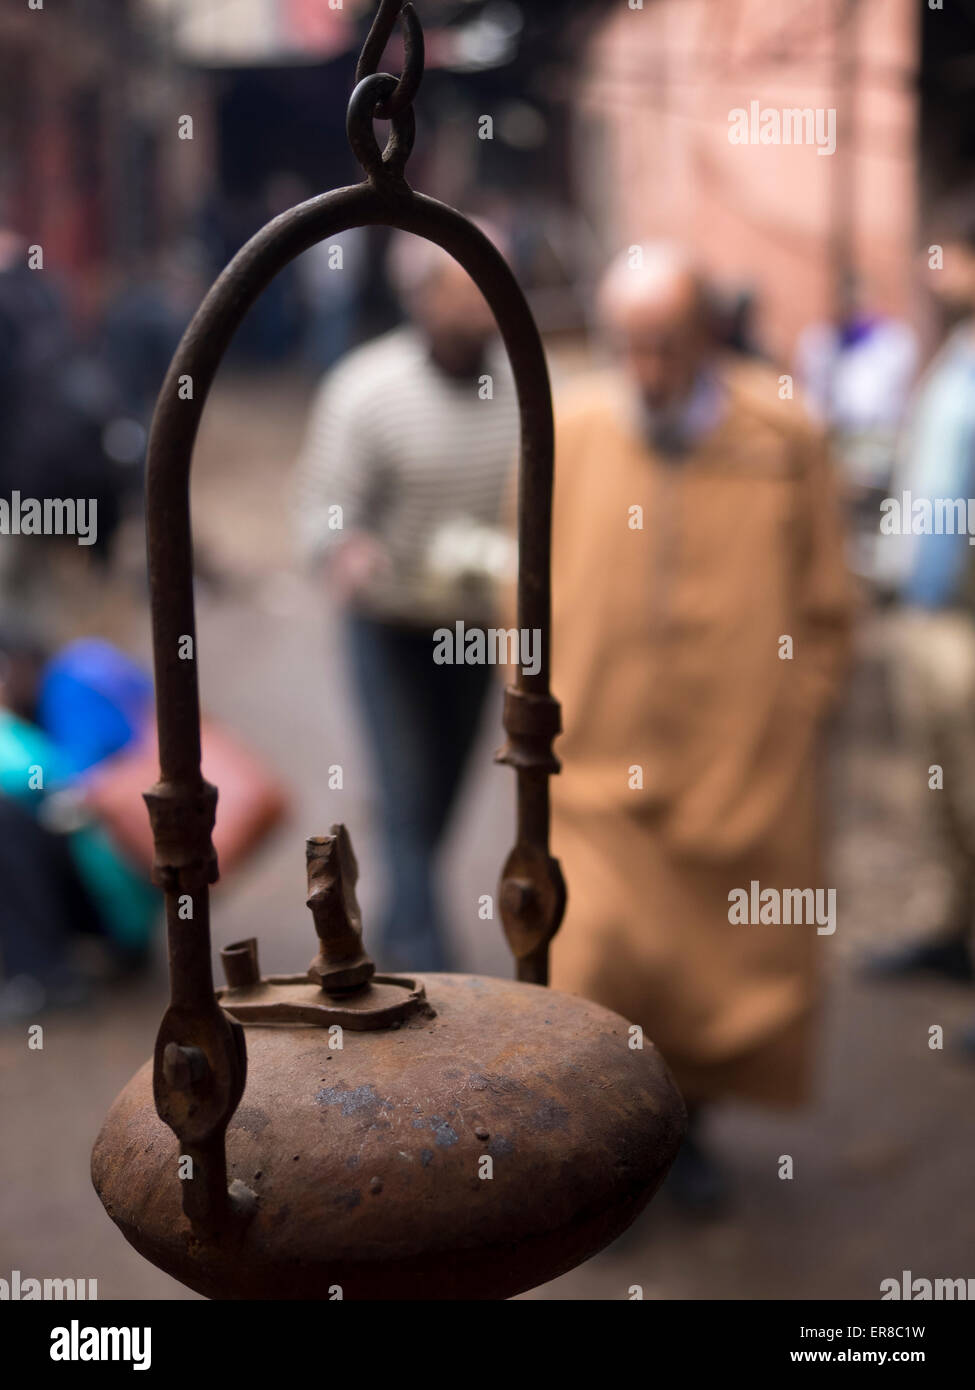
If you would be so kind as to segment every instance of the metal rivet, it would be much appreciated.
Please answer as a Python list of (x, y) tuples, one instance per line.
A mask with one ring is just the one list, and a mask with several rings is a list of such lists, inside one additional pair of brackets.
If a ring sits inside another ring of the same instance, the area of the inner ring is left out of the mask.
[(202, 1079), (207, 1071), (206, 1056), (200, 1048), (192, 1046), (183, 1046), (175, 1042), (169, 1042), (164, 1049), (162, 1067), (166, 1082), (176, 1090), (187, 1090), (196, 1082)]

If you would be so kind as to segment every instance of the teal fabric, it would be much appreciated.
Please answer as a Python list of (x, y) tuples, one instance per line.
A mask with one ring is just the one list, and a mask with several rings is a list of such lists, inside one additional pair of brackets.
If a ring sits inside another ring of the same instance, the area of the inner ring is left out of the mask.
[(161, 910), (162, 899), (158, 891), (118, 854), (109, 836), (97, 826), (92, 825), (70, 835), (69, 846), (80, 875), (100, 912), (109, 935), (120, 945), (132, 950), (141, 949), (149, 942)]
[[(148, 943), (161, 908), (161, 894), (119, 855), (107, 834), (94, 823), (69, 833), (68, 846), (81, 878), (111, 938), (123, 947), (136, 950)], [(48, 793), (69, 784), (69, 770), (65, 758), (41, 730), (0, 708), (0, 792), (37, 815)]]

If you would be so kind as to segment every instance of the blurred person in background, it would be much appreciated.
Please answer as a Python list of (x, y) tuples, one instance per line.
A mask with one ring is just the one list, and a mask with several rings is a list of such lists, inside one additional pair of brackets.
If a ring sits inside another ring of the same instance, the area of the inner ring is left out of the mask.
[(143, 468), (153, 408), (171, 359), (202, 293), (203, 246), (185, 237), (172, 252), (149, 252), (128, 268), (108, 294), (99, 325), (98, 340), (100, 358), (114, 383), (117, 398), (112, 417), (103, 429), (103, 447), (115, 466), (120, 487), (123, 516), (142, 517), (144, 477)]
[(143, 874), (126, 861), (85, 807), (78, 776), (134, 741), (152, 705), (152, 683), (144, 672), (109, 644), (96, 640), (77, 641), (50, 657), (41, 642), (21, 624), (7, 619), (0, 626), (0, 883), (0, 1022), (86, 1000), (89, 982), (78, 965), (76, 948), (80, 937), (98, 938), (111, 969), (127, 973), (146, 962), (153, 929), (160, 916), (160, 896)]
[(819, 939), (816, 924), (732, 924), (728, 896), (736, 890), (822, 888), (819, 734), (840, 689), (850, 641), (851, 602), (836, 491), (822, 442), (797, 402), (779, 400), (776, 374), (766, 366), (718, 354), (708, 296), (695, 268), (675, 246), (646, 245), (614, 262), (603, 283), (599, 304), (616, 364), (577, 387), (558, 410), (553, 537), (553, 688), (564, 705), (563, 774), (553, 782), (553, 843), (571, 884), (566, 921), (553, 944), (552, 986), (594, 999), (640, 1025), (662, 1050), (688, 1103), (692, 1127), (669, 1180), (676, 1200), (701, 1213), (721, 1207), (728, 1194), (724, 1175), (701, 1142), (701, 1112), (710, 1102), (729, 1097), (785, 1106), (800, 1104), (809, 1094)]
[(518, 418), (513, 384), (487, 303), (464, 270), (433, 244), (399, 232), (390, 245), (390, 276), (410, 322), (355, 351), (327, 375), (317, 394), (298, 470), (297, 523), (301, 545), (345, 611), (345, 629), (353, 679), (374, 763), (389, 874), (388, 900), (379, 931), (379, 956), (385, 968), (444, 969), (450, 958), (434, 887), (434, 865), (493, 676), (489, 665), (435, 665), (433, 633), (439, 628), (485, 627), (493, 621), (493, 587), (506, 570), (511, 546), (497, 528), (517, 450)]
[(851, 513), (852, 563), (858, 574), (877, 580), (877, 506), (890, 487), (898, 434), (918, 365), (918, 344), (910, 325), (872, 309), (858, 279), (851, 274), (844, 277), (837, 320), (809, 326), (800, 337), (797, 353), (796, 375), (808, 404), (818, 420), (828, 429)]
[[(77, 340), (62, 296), (47, 272), (29, 268), (26, 240), (10, 228), (0, 228), (0, 497), (10, 500), (15, 492), (27, 499), (83, 499), (96, 502), (89, 512), (95, 522), (93, 543), (84, 547), (87, 555), (107, 563), (119, 522), (127, 479), (106, 448), (106, 432), (119, 414), (119, 394), (102, 356)], [(53, 547), (77, 544), (74, 536), (4, 535), (0, 567), (0, 597), (39, 617), (49, 596), (47, 572)]]
[[(930, 973), (962, 982), (973, 979), (971, 936), (975, 911), (975, 551), (964, 528), (952, 534), (881, 534), (880, 541), (902, 605), (890, 622), (892, 674), (903, 725), (918, 759), (918, 785), (928, 796), (934, 764), (944, 770), (933, 808), (940, 822), (939, 842), (950, 888), (942, 921), (928, 935), (870, 958), (867, 968), (871, 976), (895, 978)], [(954, 211), (946, 215), (950, 224), (941, 238), (943, 266), (927, 269), (928, 282), (938, 301), (949, 333), (924, 374), (909, 409), (892, 497), (901, 508), (907, 491), (913, 503), (961, 500), (975, 498), (975, 211)], [(911, 530), (912, 514), (899, 518)]]
[(39, 822), (31, 805), (31, 781), (44, 772), (48, 748), (35, 726), (37, 689), (45, 658), (42, 646), (29, 634), (7, 623), (0, 633), (0, 882), (0, 1024), (48, 1007), (80, 1003), (86, 996), (85, 986), (72, 961), (70, 948), (75, 932), (97, 931), (97, 916), (63, 838)]
[(303, 352), (306, 362), (320, 374), (336, 364), (355, 344), (358, 330), (359, 302), (363, 280), (368, 271), (368, 229), (356, 228), (309, 248), (297, 262), (307, 319)]
[(174, 251), (147, 253), (115, 286), (105, 307), (100, 328), (102, 353), (117, 385), (124, 416), (141, 427), (144, 439), (162, 382), (185, 328), (199, 302), (203, 288), (204, 255), (203, 246), (186, 237)]

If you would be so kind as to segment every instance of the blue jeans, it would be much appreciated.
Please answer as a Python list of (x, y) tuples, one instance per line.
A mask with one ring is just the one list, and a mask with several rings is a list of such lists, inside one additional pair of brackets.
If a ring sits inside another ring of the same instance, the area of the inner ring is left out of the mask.
[(445, 831), (491, 683), (489, 666), (434, 665), (432, 629), (412, 629), (350, 614), (347, 624), (352, 673), (371, 748), (381, 803), (381, 826), (390, 874), (390, 896), (381, 920), (376, 954), (381, 969), (431, 971), (449, 968), (447, 946), (434, 889), (434, 860)]

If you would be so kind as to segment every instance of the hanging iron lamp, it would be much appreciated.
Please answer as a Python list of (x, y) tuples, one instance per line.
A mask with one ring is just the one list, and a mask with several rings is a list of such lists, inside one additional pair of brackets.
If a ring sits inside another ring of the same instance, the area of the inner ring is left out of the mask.
[[(685, 1108), (661, 1056), (617, 1014), (547, 988), (547, 948), (561, 921), (567, 897), (559, 866), (549, 853), (548, 777), (560, 769), (551, 745), (560, 728), (560, 707), (549, 691), (550, 545), (553, 432), (550, 386), (541, 339), (523, 296), (498, 249), (460, 213), (411, 189), (403, 173), (414, 139), (413, 102), (423, 69), (423, 35), (411, 4), (383, 0), (360, 57), (346, 121), (350, 142), (366, 176), (361, 183), (313, 198), (272, 220), (242, 248), (215, 283), (185, 334), (160, 392), (149, 443), (146, 508), (161, 780), (146, 795), (155, 841), (155, 877), (165, 894), (172, 992), (151, 1059), (118, 1096), (94, 1145), (92, 1179), (107, 1212), (142, 1256), (210, 1298), (287, 1299), (504, 1298), (545, 1282), (585, 1260), (619, 1235), (649, 1201), (669, 1167), (684, 1133)], [(253, 302), (281, 269), (310, 246), (354, 227), (391, 226), (434, 241), (466, 268), (492, 308), (511, 361), (521, 411), (518, 625), (542, 633), (542, 662), (505, 692), (502, 761), (517, 772), (518, 837), (502, 871), (499, 899), (505, 933), (517, 963), (517, 983), (462, 974), (378, 975), (365, 949), (356, 895), (357, 865), (345, 826), (306, 841), (307, 899), (320, 949), (305, 974), (262, 977), (254, 939), (224, 949), (225, 988), (213, 991), (208, 895), (218, 871), (211, 840), (218, 791), (202, 779), (197, 670), (184, 639), (195, 636), (188, 483), (193, 446), (207, 394), (231, 338)], [(398, 17), (405, 28), (406, 58), (401, 78), (375, 71)], [(390, 140), (381, 154), (372, 123), (391, 120)]]

